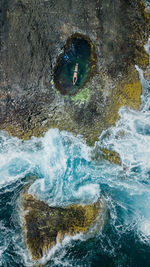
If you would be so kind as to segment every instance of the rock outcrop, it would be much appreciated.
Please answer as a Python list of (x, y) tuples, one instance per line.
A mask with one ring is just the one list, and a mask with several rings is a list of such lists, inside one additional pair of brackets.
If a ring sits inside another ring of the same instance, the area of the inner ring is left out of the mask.
[(99, 199), (96, 203), (83, 206), (77, 205), (69, 206), (65, 208), (57, 207), (52, 207), (48, 206), (45, 202), (38, 200), (33, 196), (29, 194), (25, 194), (23, 198), (23, 210), (24, 226), (27, 246), (34, 260), (40, 259), (47, 251), (49, 249), (56, 244), (56, 241), (62, 242), (64, 236), (69, 235), (74, 235), (80, 232), (84, 233), (88, 231), (91, 226), (97, 224), (98, 230), (102, 225), (102, 218), (104, 214), (105, 207), (103, 202)]
[(150, 80), (150, 65), (148, 65), (144, 73), (144, 77), (146, 80)]
[[(148, 56), (144, 50), (144, 45), (147, 41), (150, 33), (150, 15), (145, 11), (145, 7), (141, 0), (104, 0), (82, 1), (78, 0), (74, 2), (66, 0), (61, 1), (57, 0), (2, 0), (2, 37), (1, 56), (2, 72), (0, 94), (0, 129), (6, 130), (10, 133), (24, 139), (30, 138), (33, 135), (39, 136), (49, 128), (55, 127), (83, 135), (89, 144), (93, 144), (103, 130), (114, 124), (118, 117), (118, 109), (125, 104), (132, 108), (137, 109), (140, 107), (141, 86), (135, 64), (145, 68), (148, 62)], [(81, 90), (74, 96), (65, 96), (55, 89), (53, 78), (53, 73), (58, 56), (62, 53), (67, 40), (75, 32), (84, 34), (89, 37), (92, 42), (95, 46), (97, 54), (97, 71), (91, 81)]]

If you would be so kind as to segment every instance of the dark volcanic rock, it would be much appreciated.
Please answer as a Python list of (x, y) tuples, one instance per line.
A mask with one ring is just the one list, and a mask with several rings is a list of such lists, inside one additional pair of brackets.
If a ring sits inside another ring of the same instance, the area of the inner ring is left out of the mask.
[[(120, 106), (127, 105), (133, 108), (140, 108), (140, 102), (141, 86), (134, 65), (146, 66), (148, 57), (145, 53), (143, 46), (147, 40), (150, 33), (150, 18), (140, 0), (97, 0), (76, 1), (66, 0), (2, 0), (2, 35), (1, 58), (2, 70), (0, 94), (0, 129), (4, 129), (13, 134), (23, 138), (28, 138), (32, 135), (38, 136), (51, 127), (56, 127), (74, 132), (75, 134), (80, 133), (92, 144), (97, 138), (102, 130), (115, 123), (118, 116), (118, 110)], [(97, 53), (98, 61), (97, 71), (92, 81), (75, 96), (66, 97), (57, 92), (53, 84), (53, 71), (59, 54), (63, 52), (63, 48), (68, 38), (75, 32), (77, 32), (87, 35), (95, 45)]]
[(87, 232), (92, 224), (97, 224), (98, 230), (102, 225), (102, 218), (104, 214), (104, 203), (99, 200), (96, 203), (84, 206), (78, 205), (69, 206), (65, 208), (57, 207), (51, 207), (46, 204), (42, 201), (38, 200), (31, 195), (25, 194), (23, 198), (23, 208), (24, 226), (27, 246), (31, 254), (33, 259), (40, 259), (46, 252), (50, 248), (56, 244), (57, 239), (61, 242), (65, 235), (74, 235), (80, 232)]

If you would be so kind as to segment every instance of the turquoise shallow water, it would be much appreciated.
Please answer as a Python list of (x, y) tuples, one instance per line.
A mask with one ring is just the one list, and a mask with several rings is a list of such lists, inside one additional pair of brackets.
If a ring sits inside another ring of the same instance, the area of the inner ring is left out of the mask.
[[(122, 166), (118, 166), (103, 160), (96, 162), (92, 161), (91, 157), (93, 149), (87, 146), (81, 138), (75, 137), (70, 133), (66, 132), (59, 132), (58, 129), (49, 130), (42, 138), (33, 138), (23, 143), (18, 138), (10, 137), (4, 132), (0, 132), (0, 266), (9, 267), (34, 266), (36, 263), (32, 261), (24, 242), (21, 208), (19, 197), (21, 191), (29, 182), (29, 177), (36, 177), (35, 181), (29, 188), (29, 193), (35, 194), (39, 199), (43, 199), (49, 204), (63, 206), (74, 203), (90, 203), (96, 201), (100, 196), (105, 199), (108, 211), (106, 223), (101, 231), (88, 239), (86, 236), (78, 235), (72, 238), (67, 236), (62, 244), (58, 244), (39, 262), (48, 267), (73, 266), (99, 267), (112, 266), (135, 266), (139, 267), (144, 266), (150, 266), (150, 148), (150, 83), (146, 82), (143, 77), (142, 71), (137, 67), (143, 87), (142, 106), (140, 111), (133, 111), (125, 107), (120, 110), (120, 119), (115, 127), (110, 128), (101, 134), (100, 139), (96, 146), (102, 145), (119, 153), (122, 161)], [(118, 134), (124, 130), (125, 135), (121, 136)]]

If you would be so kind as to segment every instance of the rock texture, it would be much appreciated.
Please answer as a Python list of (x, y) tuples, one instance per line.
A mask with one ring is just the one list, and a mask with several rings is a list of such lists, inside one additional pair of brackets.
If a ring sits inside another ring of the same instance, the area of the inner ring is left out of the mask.
[[(49, 128), (55, 127), (73, 132), (76, 134), (82, 134), (89, 144), (93, 144), (100, 134), (102, 130), (114, 124), (118, 116), (118, 109), (123, 105), (127, 105), (137, 110), (140, 106), (141, 86), (139, 80), (137, 71), (135, 69), (135, 64), (145, 68), (148, 61), (148, 56), (144, 50), (144, 45), (147, 40), (150, 33), (150, 17), (141, 1), (142, 0), (92, 0), (75, 1), (69, 0), (31, 0), (2, 0), (2, 14), (1, 18), (2, 22), (2, 35), (1, 57), (2, 73), (0, 86), (0, 129), (6, 130), (10, 133), (25, 139), (29, 138), (33, 135), (39, 136)], [(57, 58), (62, 51), (67, 40), (72, 34), (77, 32), (87, 35), (95, 45), (98, 59), (97, 72), (92, 80), (76, 96), (68, 97), (60, 94), (55, 88), (53, 82), (53, 72)]]
[(150, 80), (150, 65), (148, 65), (144, 73), (144, 76), (146, 80)]
[(46, 204), (42, 201), (38, 200), (30, 194), (25, 194), (23, 198), (23, 208), (24, 226), (27, 246), (34, 260), (40, 259), (46, 252), (50, 248), (56, 244), (57, 238), (61, 243), (65, 235), (74, 235), (80, 232), (87, 232), (92, 225), (97, 223), (100, 228), (102, 225), (102, 216), (104, 213), (104, 203), (99, 200), (93, 204), (83, 206), (77, 205), (69, 206), (65, 208), (57, 207), (51, 207)]

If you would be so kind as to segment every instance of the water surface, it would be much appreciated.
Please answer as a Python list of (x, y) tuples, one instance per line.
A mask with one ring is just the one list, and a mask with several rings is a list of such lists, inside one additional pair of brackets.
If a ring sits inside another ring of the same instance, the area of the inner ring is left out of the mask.
[[(63, 54), (58, 58), (58, 60), (54, 73), (54, 82), (57, 89), (63, 94), (67, 94), (71, 95), (75, 94), (78, 90), (78, 89), (82, 87), (88, 79), (90, 75), (91, 65), (91, 46), (89, 42), (86, 39), (82, 38), (78, 38), (75, 37), (70, 41), (69, 45), (65, 50)], [(73, 78), (75, 67), (78, 62), (78, 68), (77, 81), (74, 86), (73, 84)]]

